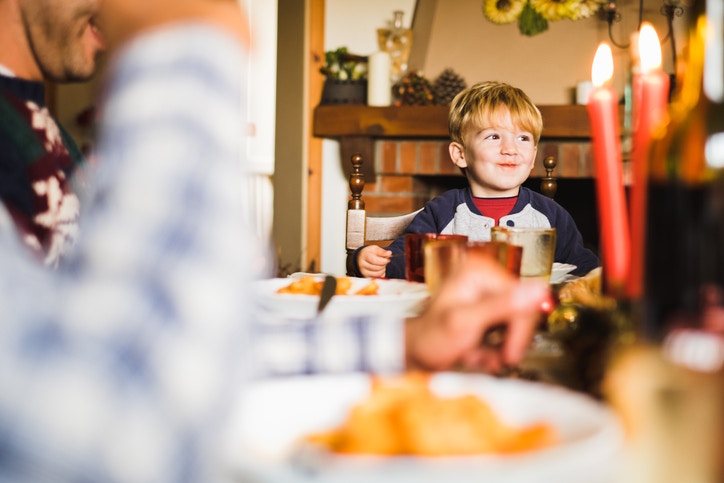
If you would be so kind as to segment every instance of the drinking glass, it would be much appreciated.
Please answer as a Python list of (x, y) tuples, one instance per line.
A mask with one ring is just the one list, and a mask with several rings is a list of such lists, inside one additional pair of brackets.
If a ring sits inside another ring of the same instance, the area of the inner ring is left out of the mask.
[(467, 236), (461, 235), (437, 235), (436, 237), (426, 240), (424, 248), (424, 266), (425, 282), (429, 288), (430, 292), (434, 292), (441, 283), (444, 280), (464, 261), (467, 245)]
[(496, 226), (491, 230), (492, 240), (506, 242), (511, 245), (522, 247), (522, 255), (520, 265), (520, 278), (539, 279), (549, 282), (555, 257), (556, 239), (556, 228), (505, 227)]
[(426, 241), (435, 237), (436, 233), (407, 233), (404, 239), (405, 263), (405, 270), (406, 280), (416, 282), (425, 283), (425, 270), (424, 247)]
[(469, 241), (467, 245), (467, 253), (475, 252), (491, 256), (497, 260), (514, 275), (520, 276), (520, 271), (522, 255), (522, 247), (510, 244), (506, 242), (490, 240), (492, 241)]

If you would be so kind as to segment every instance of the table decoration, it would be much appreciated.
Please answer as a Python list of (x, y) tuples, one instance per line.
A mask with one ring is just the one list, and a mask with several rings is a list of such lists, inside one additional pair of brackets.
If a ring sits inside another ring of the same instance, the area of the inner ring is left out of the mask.
[(594, 88), (590, 96), (587, 107), (590, 119), (596, 179), (597, 200), (599, 208), (602, 266), (604, 273), (604, 283), (608, 294), (613, 295), (622, 293), (628, 278), (630, 263), (630, 237), (627, 208), (623, 183), (621, 144), (619, 130), (618, 99), (617, 93), (609, 84), (613, 74), (613, 58), (610, 46), (603, 41), (597, 49), (592, 68), (592, 81)]
[(641, 297), (643, 288), (643, 270), (645, 227), (646, 218), (648, 162), (652, 133), (666, 116), (670, 82), (668, 76), (661, 68), (661, 49), (658, 36), (653, 26), (645, 21), (638, 37), (638, 47), (640, 63), (640, 71), (634, 76), (633, 85), (634, 92), (633, 111), (633, 124), (632, 179), (630, 204), (631, 256), (631, 271), (627, 286), (627, 295), (633, 299)]

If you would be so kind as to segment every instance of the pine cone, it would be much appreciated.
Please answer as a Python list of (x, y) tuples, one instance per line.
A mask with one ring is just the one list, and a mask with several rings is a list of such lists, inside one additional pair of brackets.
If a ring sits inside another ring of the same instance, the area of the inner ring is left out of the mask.
[(451, 69), (447, 68), (440, 74), (434, 82), (433, 87), (434, 98), (435, 104), (442, 105), (449, 105), (455, 96), (456, 95), (467, 87), (465, 80), (459, 75)]
[(430, 105), (434, 103), (434, 96), (431, 84), (420, 72), (410, 72), (403, 77), (394, 87), (393, 91), (395, 95), (395, 105)]

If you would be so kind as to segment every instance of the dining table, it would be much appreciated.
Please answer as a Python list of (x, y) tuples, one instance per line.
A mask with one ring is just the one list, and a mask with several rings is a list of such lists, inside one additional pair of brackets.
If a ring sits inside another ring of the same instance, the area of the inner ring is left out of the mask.
[[(714, 427), (724, 430), (724, 378), (720, 369), (707, 374), (695, 373), (673, 362), (664, 347), (639, 344), (627, 309), (603, 294), (600, 268), (584, 276), (571, 276), (569, 267), (557, 267), (550, 282), (555, 305), (541, 312), (541, 320), (523, 363), (492, 375), (460, 370), (432, 373), (429, 386), (441, 398), (473, 396), (490, 405), (503, 422), (514, 426), (543, 421), (556, 430), (556, 444), (518, 453), (442, 456), (342, 454), (305, 442), (308, 435), (338, 426), (368, 397), (376, 376), (362, 373), (292, 376), (255, 382), (246, 388), (232, 424), (230, 443), (238, 459), (232, 458), (231, 470), (236, 481), (273, 482), (381, 482), (494, 481), (498, 483), (561, 482), (630, 483), (693, 481), (689, 475), (709, 475), (719, 470), (711, 456), (724, 431), (712, 431)], [(280, 313), (319, 317), (319, 323), (333, 323), (337, 318), (360, 314), (393, 313), (405, 318), (421, 312), (430, 294), (425, 283), (380, 279), (373, 280), (378, 289), (373, 303), (363, 296), (333, 296), (319, 316), (319, 296), (279, 294), (279, 289), (303, 277), (314, 277), (321, 282), (326, 274), (293, 273), (290, 277), (261, 280), (255, 285), (257, 302)], [(351, 291), (368, 288), (371, 279), (351, 278)], [(671, 461), (671, 469), (664, 472), (662, 463)], [(706, 437), (694, 438), (697, 431)]]

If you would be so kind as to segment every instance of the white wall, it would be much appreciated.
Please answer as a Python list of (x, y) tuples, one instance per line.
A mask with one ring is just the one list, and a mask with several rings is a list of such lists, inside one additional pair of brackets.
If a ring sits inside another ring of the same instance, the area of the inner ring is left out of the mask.
[(277, 0), (239, 0), (240, 4), (244, 7), (249, 17), (251, 32), (250, 65), (248, 71), (249, 93), (247, 101), (248, 116), (251, 136), (247, 151), (248, 159), (256, 173), (271, 175), (274, 171), (276, 84), (277, 19)]
[(249, 16), (251, 42), (249, 54), (247, 102), (247, 117), (249, 121), (246, 143), (246, 158), (252, 173), (246, 185), (239, 190), (246, 195), (245, 204), (250, 207), (249, 217), (258, 237), (262, 240), (268, 239), (271, 235), (274, 214), (273, 205), (274, 193), (271, 178), (275, 169), (275, 135), (276, 85), (276, 73), (277, 43), (277, 0), (238, 0)]
[[(404, 13), (405, 26), (409, 27), (412, 19), (415, 0), (326, 0), (325, 5), (325, 51), (334, 50), (345, 45), (350, 52), (362, 55), (367, 55), (378, 50), (376, 34), (376, 29), (386, 26), (393, 16), (393, 11), (401, 9)], [(321, 271), (341, 276), (345, 274), (345, 242), (346, 202), (349, 198), (348, 180), (344, 176), (341, 163), (350, 160), (340, 160), (339, 145), (336, 141), (323, 140), (322, 183), (322, 196)]]

